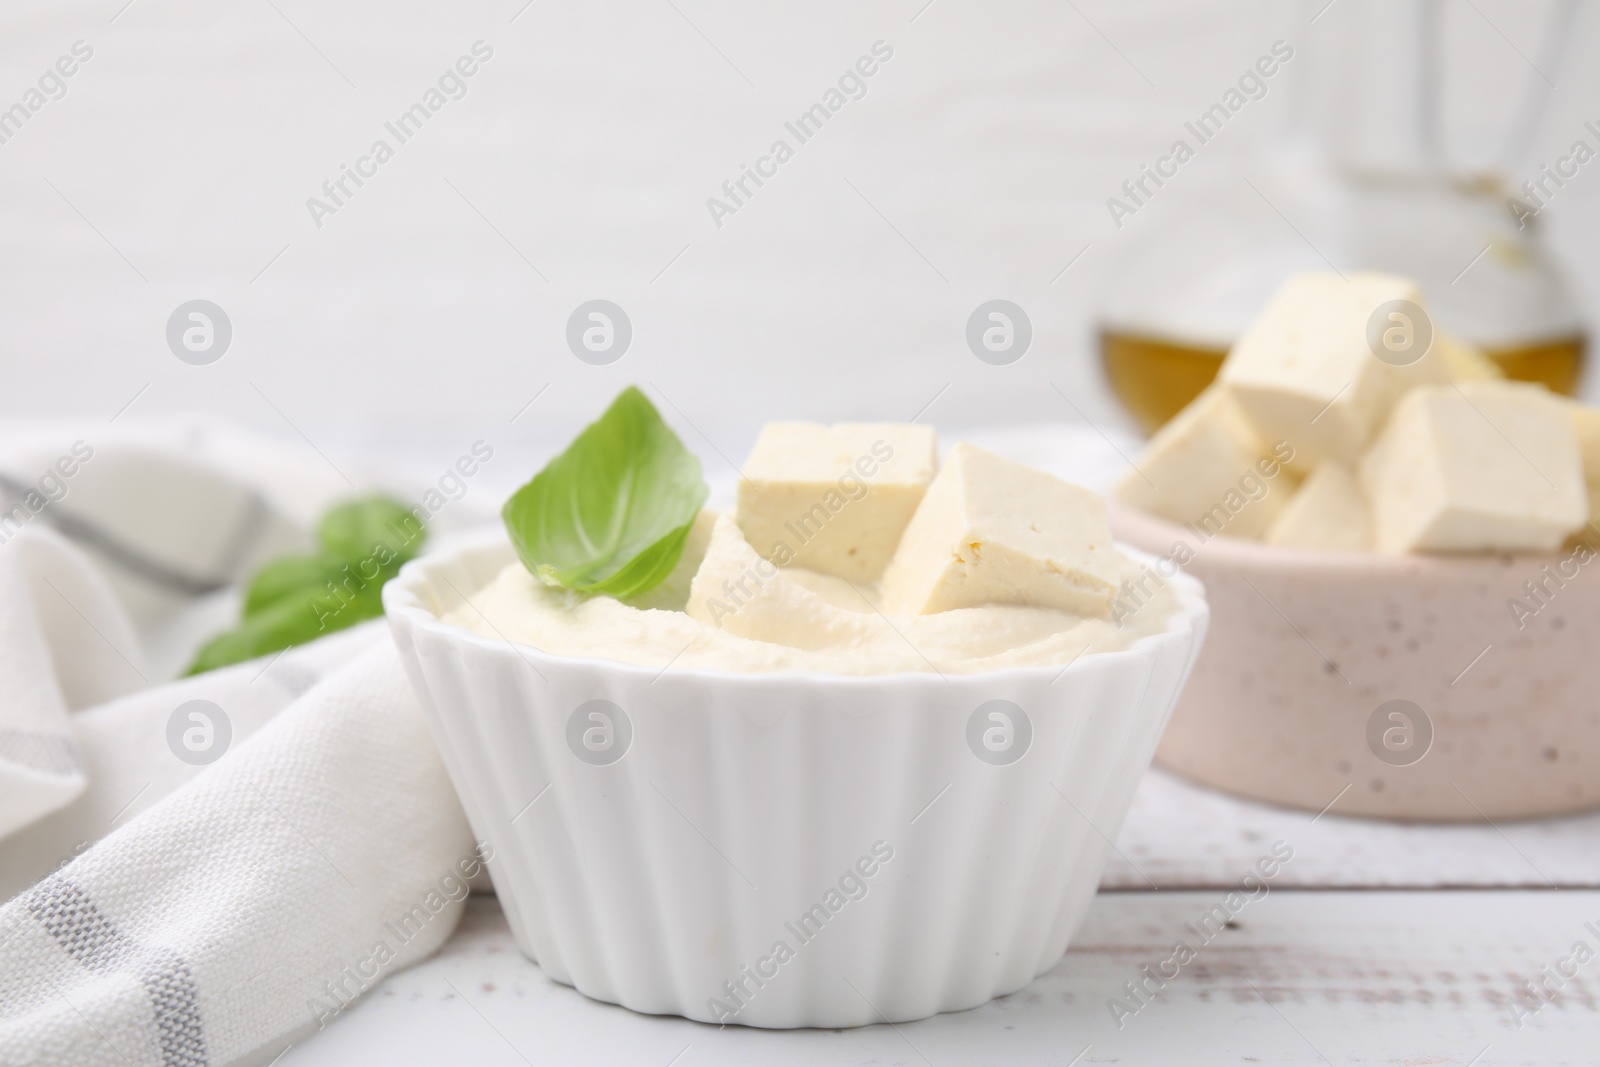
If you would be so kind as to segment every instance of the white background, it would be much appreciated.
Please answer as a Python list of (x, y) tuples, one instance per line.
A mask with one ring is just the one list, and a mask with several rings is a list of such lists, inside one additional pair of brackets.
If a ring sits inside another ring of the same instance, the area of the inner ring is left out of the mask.
[[(1166, 194), (1118, 233), (1104, 203), (1279, 38), (1303, 45), (1347, 15), (1341, 0), (1310, 25), (1312, 6), (1239, 0), (978, 4), (963, 0), (845, 0), (777, 5), (714, 0), (371, 2), (319, 5), (300, 0), (15, 0), (0, 10), (0, 107), (10, 106), (78, 39), (95, 55), (0, 153), (0, 418), (157, 421), (198, 413), (319, 445), (336, 459), (358, 441), (460, 439), (465, 427), (538, 442), (564, 439), (626, 382), (653, 383), (680, 429), (686, 420), (737, 460), (760, 422), (776, 417), (909, 419), (938, 395), (925, 420), (946, 425), (1077, 420), (1051, 381), (1091, 419), (1126, 426), (1103, 388), (1092, 344), (1097, 288), (1132, 231), (1157, 226), (1179, 198)], [(1486, 156), (1529, 73), (1546, 4), (1455, 0), (1446, 5), (1448, 127), (1459, 158)], [(704, 204), (880, 38), (896, 52), (855, 100), (719, 230)], [(337, 215), (314, 226), (306, 202), (480, 38), (495, 56)], [(1251, 152), (1293, 123), (1290, 70), (1177, 179), (1187, 192), (1249, 175)], [(1542, 218), (1586, 305), (1600, 297), (1600, 164), (1574, 181)], [(1552, 160), (1592, 117), (1594, 13), (1583, 13), (1528, 161)], [(994, 296), (1023, 304), (1035, 323), (1033, 350), (1010, 368), (979, 364), (963, 341), (967, 314)], [(579, 364), (562, 341), (568, 313), (595, 296), (619, 302), (633, 318), (634, 347), (610, 368)], [(164, 323), (177, 304), (200, 296), (228, 310), (235, 339), (220, 363), (189, 367), (167, 350)]]

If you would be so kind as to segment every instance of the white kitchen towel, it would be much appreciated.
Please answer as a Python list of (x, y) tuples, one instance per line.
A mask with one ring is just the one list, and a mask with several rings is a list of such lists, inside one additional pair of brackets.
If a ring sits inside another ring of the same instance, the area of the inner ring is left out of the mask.
[[(68, 722), (69, 701), (92, 703), (120, 695), (129, 687), (128, 672), (119, 669), (114, 659), (135, 643), (125, 617), (112, 605), (110, 592), (64, 543), (28, 531), (17, 535), (0, 558), (0, 676), (7, 690), (0, 716), (0, 840), (67, 805), (82, 794), (87, 784), (80, 756)], [(52, 656), (59, 651), (59, 676), (72, 679), (78, 692), (64, 693)], [(92, 631), (91, 615), (100, 620), (99, 641)]]
[(391, 646), (381, 644), (312, 689), (235, 753), (0, 908), (0, 1064), (220, 1066), (281, 1049), (336, 1017), (344, 1006), (389, 973), (431, 953), (452, 931), (480, 857)]
[[(0, 455), (0, 586), (0, 893), (18, 893), (0, 908), (0, 1064), (219, 1064), (267, 1060), (331, 1019), (385, 975), (431, 952), (451, 933), (470, 879), (486, 859), (477, 849), (382, 625), (373, 622), (276, 657), (170, 682), (177, 647), (226, 622), (237, 599), (228, 589), (262, 556), (306, 536), (262, 484), (169, 450), (96, 446), (65, 475), (48, 454)], [(326, 494), (308, 478), (300, 492)]]

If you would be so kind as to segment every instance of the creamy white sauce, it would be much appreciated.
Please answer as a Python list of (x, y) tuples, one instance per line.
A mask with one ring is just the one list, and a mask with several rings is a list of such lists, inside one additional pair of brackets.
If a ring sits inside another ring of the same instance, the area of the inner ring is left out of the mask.
[[(887, 617), (878, 611), (875, 587), (793, 567), (781, 569), (761, 558), (743, 539), (733, 522), (707, 515), (672, 579), (648, 598), (650, 608), (604, 596), (587, 597), (543, 585), (516, 561), (445, 619), (486, 637), (510, 639), (556, 655), (610, 659), (655, 668), (667, 666), (739, 672), (799, 671), (851, 675), (927, 672), (966, 674), (1011, 667), (1065, 665), (1081, 655), (1127, 648), (1141, 637), (1165, 630), (1178, 605), (1171, 587), (1159, 589), (1120, 622), (1031, 606), (987, 605), (926, 615)], [(1135, 578), (1143, 568), (1125, 556), (1125, 580)]]

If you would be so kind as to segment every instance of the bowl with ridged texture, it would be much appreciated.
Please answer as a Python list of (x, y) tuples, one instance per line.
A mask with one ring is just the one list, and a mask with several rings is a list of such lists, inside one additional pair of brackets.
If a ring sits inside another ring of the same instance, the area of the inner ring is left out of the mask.
[(411, 562), (383, 593), (395, 641), (474, 830), (494, 848), (490, 871), (518, 945), (548, 976), (594, 998), (644, 1012), (764, 1027), (850, 1027), (970, 1008), (1019, 989), (1058, 964), (1094, 894), (1111, 845), (1204, 637), (1209, 612), (1199, 582), (1177, 576), (1178, 607), (1165, 628), (1120, 651), (1089, 654), (1068, 665), (967, 674), (852, 676), (663, 670), (608, 660), (565, 657), (475, 633), (442, 620), (516, 558), (503, 537)]

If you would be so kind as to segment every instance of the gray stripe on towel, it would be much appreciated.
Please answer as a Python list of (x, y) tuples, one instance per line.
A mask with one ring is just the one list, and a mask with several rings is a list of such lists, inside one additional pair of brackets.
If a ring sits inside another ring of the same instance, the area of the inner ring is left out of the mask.
[(164, 1067), (204, 1067), (208, 1064), (196, 984), (188, 964), (181, 956), (167, 949), (142, 947), (116, 929), (82, 889), (61, 877), (50, 876), (28, 892), (25, 902), (28, 910), (69, 955), (94, 974), (129, 973), (138, 977), (151, 1001)]

